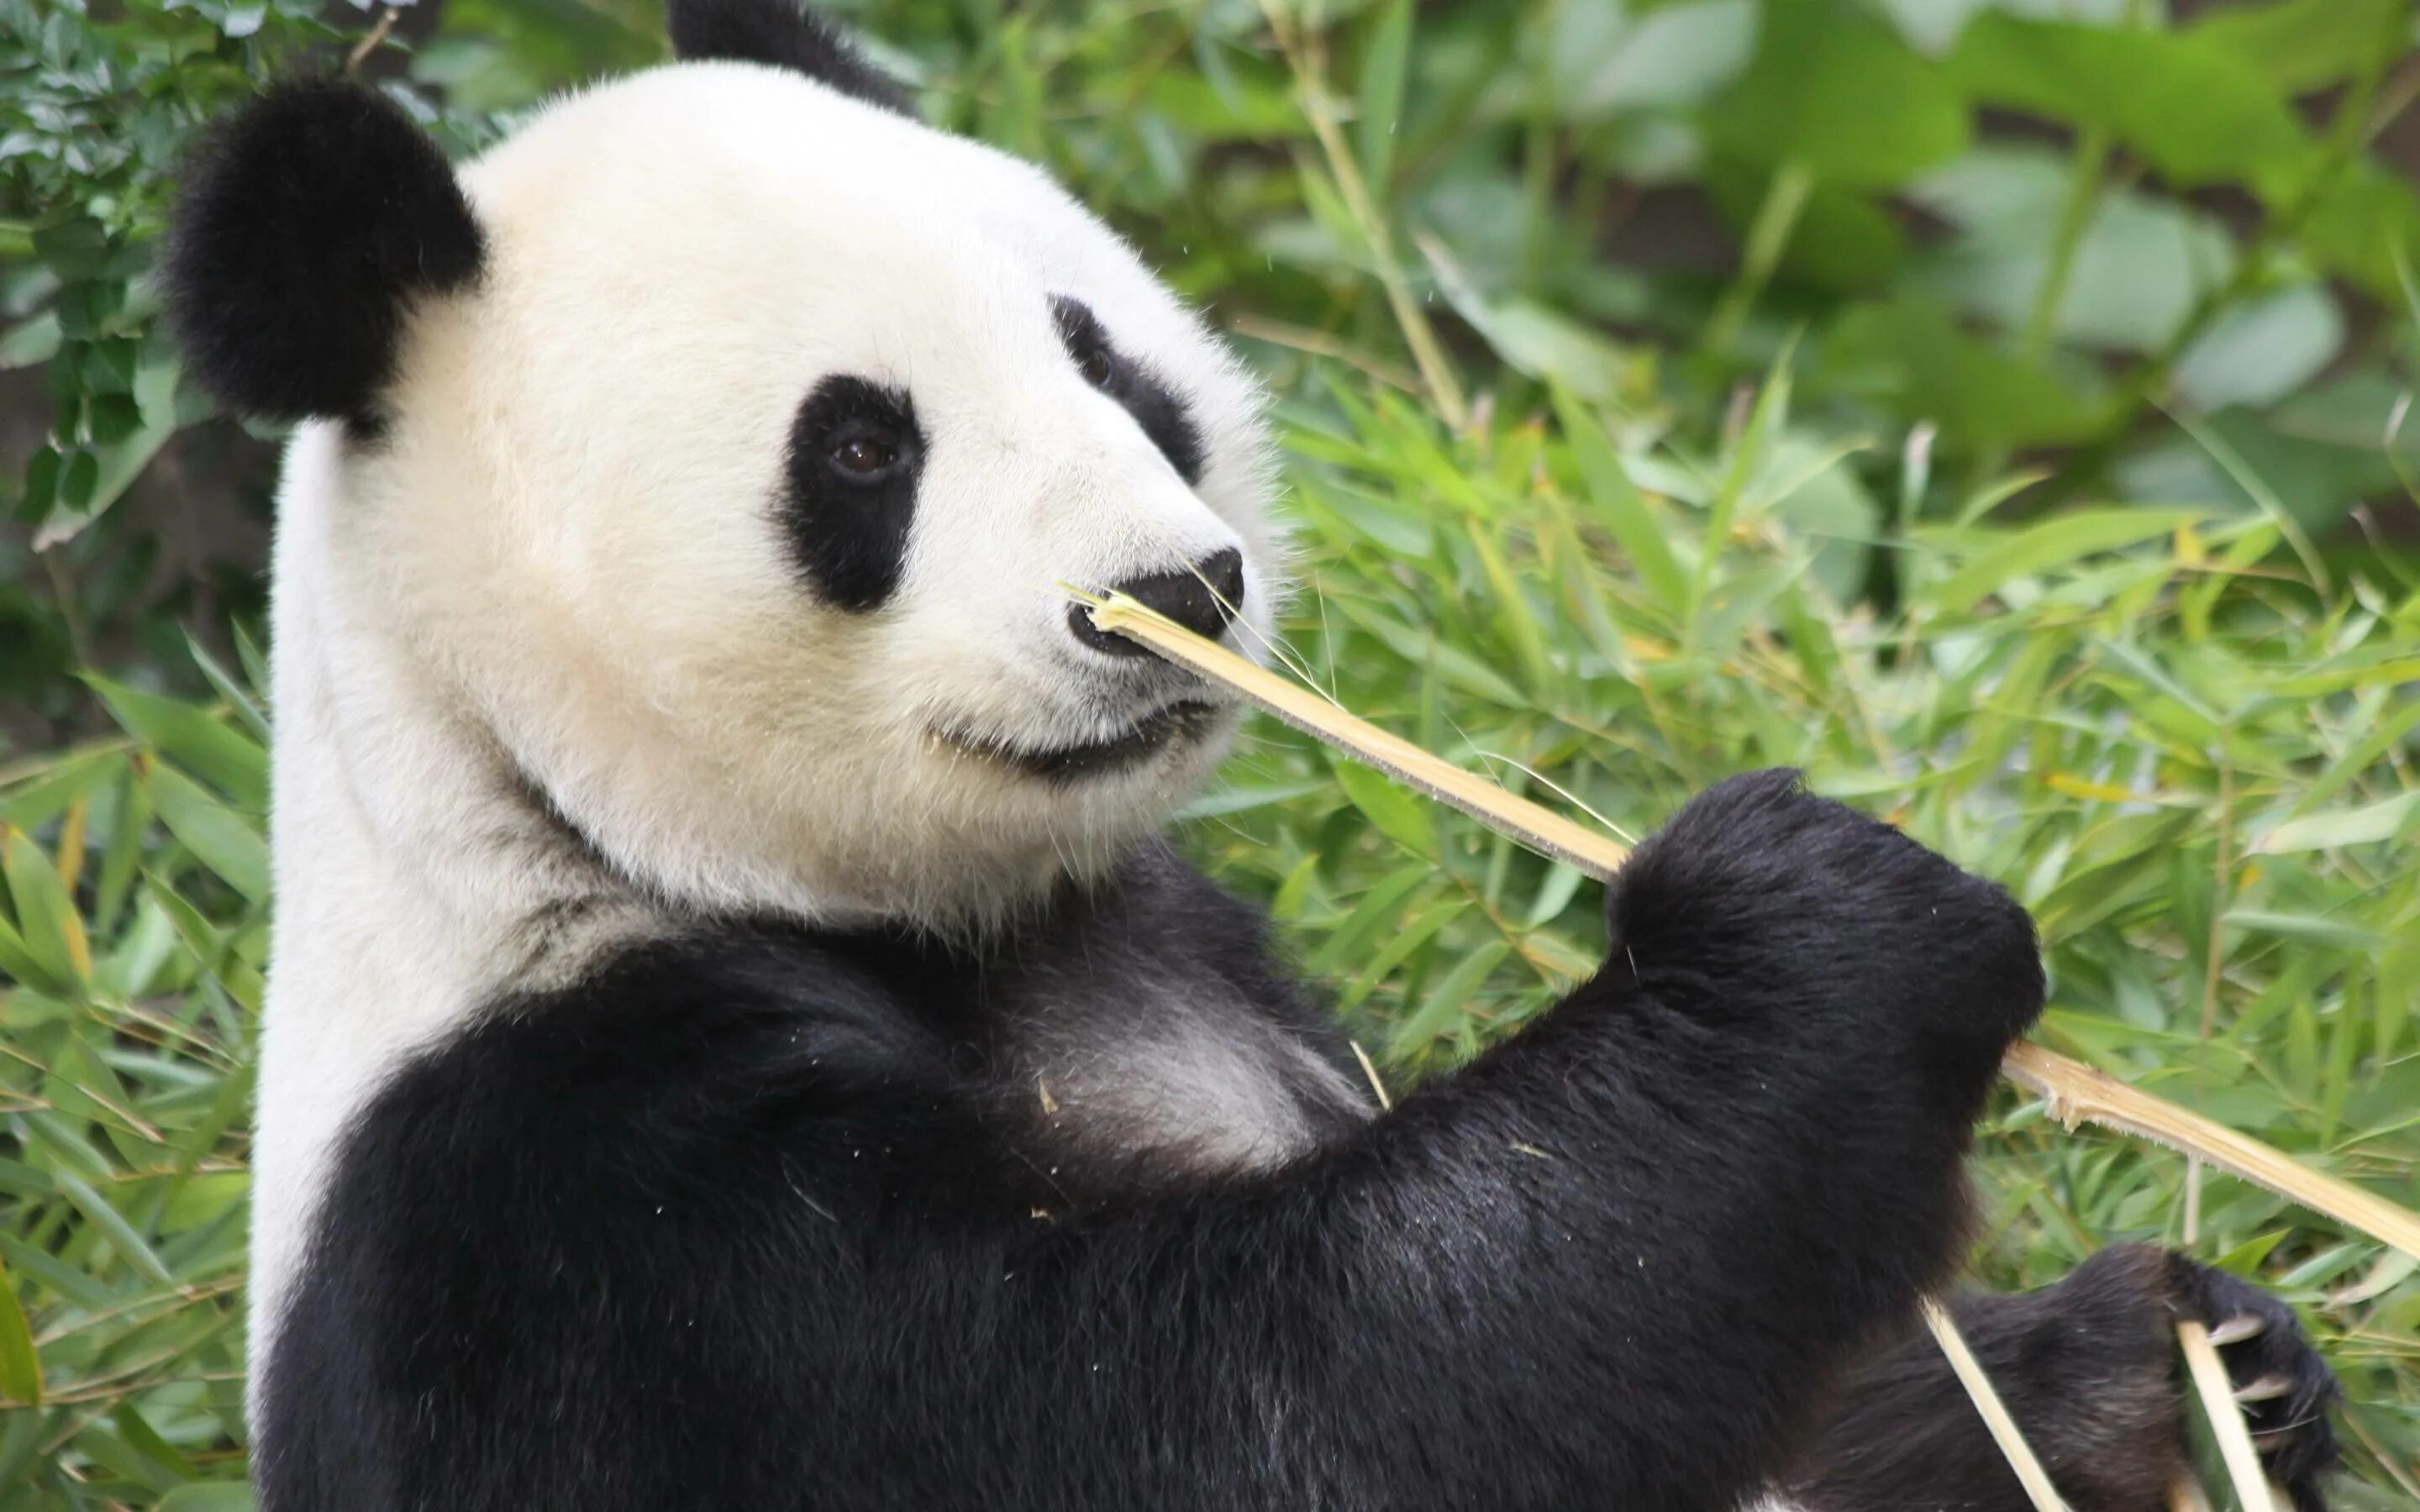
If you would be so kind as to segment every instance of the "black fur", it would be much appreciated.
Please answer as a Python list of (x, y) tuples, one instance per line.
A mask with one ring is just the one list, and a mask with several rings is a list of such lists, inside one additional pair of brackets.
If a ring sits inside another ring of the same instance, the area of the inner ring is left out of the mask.
[(666, 19), (675, 55), (682, 60), (720, 59), (760, 63), (791, 69), (866, 102), (911, 118), (917, 115), (912, 101), (898, 83), (864, 60), (826, 19), (790, 0), (671, 0)]
[[(2160, 1512), (2187, 1462), (2182, 1385), (2173, 1319), (2184, 1315), (2215, 1324), (2249, 1314), (2267, 1324), (2260, 1334), (2223, 1350), (2239, 1386), (2273, 1373), (2290, 1383), (2286, 1395), (2252, 1407), (2266, 1463), (2302, 1512), (2323, 1512), (2319, 1481), (2336, 1458), (2326, 1413), (2335, 1382), (2284, 1305), (2230, 1277), (2147, 1246), (2122, 1245), (2099, 1252), (2056, 1287), (2017, 1297), (1964, 1297), (1953, 1307), (1962, 1331), (2075, 1512)], [(2029, 1512), (2032, 1504), (1928, 1333), (1912, 1328), (1857, 1369), (1802, 1467), (1786, 1479), (1788, 1498), (1806, 1512), (1931, 1512), (1949, 1504), (1967, 1512)]]
[[(842, 609), (862, 613), (879, 607), (895, 592), (904, 563), (925, 444), (909, 395), (856, 377), (826, 378), (802, 403), (794, 422), (785, 455), (785, 488), (780, 503), (781, 520), (795, 560), (819, 596)], [(892, 463), (871, 474), (853, 473), (836, 460), (835, 452), (843, 446), (871, 442), (891, 452)]]
[(1961, 1154), (2003, 1049), (2040, 1011), (2043, 980), (2024, 911), (1895, 832), (1765, 774), (1715, 787), (1639, 851), (1609, 907), (1616, 943), (1601, 974), (1523, 1034), (1274, 1171), (1129, 1181), (1036, 1134), (1020, 1088), (999, 1087), (983, 1028), (1052, 1011), (1047, 958), (1112, 993), (1174, 973), (1187, 995), (1285, 997), (1243, 916), (1080, 899), (983, 957), (761, 924), (710, 925), (629, 951), (572, 989), (508, 1001), (403, 1070), (356, 1121), (262, 1378), (256, 1466), (264, 1512), (752, 1506), (833, 1509), (1725, 1508), (1767, 1480), (1840, 1366), (1952, 1268), (1963, 1226)]
[(167, 320), (195, 378), (223, 403), (248, 416), (284, 421), (339, 416), (375, 429), (380, 396), (394, 376), (404, 322), (413, 298), (459, 290), (477, 279), (484, 258), (483, 236), (451, 167), (434, 142), (385, 98), (343, 81), (315, 80), (279, 84), (208, 132), (189, 163), (163, 263)]
[(1205, 466), (1205, 447), (1187, 408), (1157, 375), (1118, 349), (1089, 307), (1073, 298), (1055, 297), (1052, 310), (1063, 343), (1071, 356), (1098, 388), (1123, 405), (1188, 485), (1199, 485)]

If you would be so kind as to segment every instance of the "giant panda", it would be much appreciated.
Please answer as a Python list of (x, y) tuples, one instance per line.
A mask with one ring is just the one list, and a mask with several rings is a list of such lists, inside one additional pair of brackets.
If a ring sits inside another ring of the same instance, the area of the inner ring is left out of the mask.
[[(263, 1512), (798, 1509), (2019, 1508), (2023, 1496), (1910, 1314), (1952, 1270), (1965, 1232), (1960, 1163), (2003, 1049), (2035, 1019), (2044, 988), (2031, 923), (2006, 893), (1776, 772), (1712, 787), (1642, 847), (1606, 905), (1613, 944), (1601, 972), (1530, 1028), (1380, 1111), (1252, 912), (1178, 860), (1158, 830), (1215, 763), (1237, 714), (1218, 696), (1072, 612), (1063, 586), (1119, 587), (1204, 634), (1263, 645), (1282, 589), (1266, 438), (1253, 380), (1121, 241), (1032, 166), (923, 125), (904, 93), (788, 0), (674, 0), (675, 63), (559, 100), (459, 173), (389, 100), (344, 81), (282, 84), (212, 131), (191, 164), (161, 281), (191, 371), (234, 412), (297, 424), (284, 465), (273, 567), (275, 933), (258, 1073), (252, 1319), (254, 1463)], [(2154, 1508), (2184, 1452), (2168, 1320), (2211, 1318), (2301, 1504), (2316, 1507), (2331, 1381), (2275, 1303), (2165, 1254), (2118, 1248), (2047, 1292), (1960, 1303), (1966, 1329), (2079, 1509)]]

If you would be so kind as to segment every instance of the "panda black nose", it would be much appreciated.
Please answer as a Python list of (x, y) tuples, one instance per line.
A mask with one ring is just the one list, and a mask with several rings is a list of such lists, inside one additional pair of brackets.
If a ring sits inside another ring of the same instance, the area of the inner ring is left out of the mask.
[[(1240, 550), (1228, 547), (1186, 568), (1140, 576), (1112, 585), (1110, 591), (1125, 594), (1186, 628), (1211, 640), (1218, 638), (1239, 610), (1245, 595), (1243, 562)], [(1148, 655), (1141, 644), (1094, 627), (1084, 604), (1070, 605), (1068, 619), (1075, 635), (1085, 645), (1111, 656)]]

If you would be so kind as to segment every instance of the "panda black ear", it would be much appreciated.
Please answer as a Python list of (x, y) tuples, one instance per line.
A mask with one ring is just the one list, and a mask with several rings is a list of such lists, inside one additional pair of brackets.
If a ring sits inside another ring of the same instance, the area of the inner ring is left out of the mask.
[(683, 61), (716, 59), (754, 62), (791, 69), (863, 101), (914, 118), (917, 111), (906, 91), (895, 80), (864, 60), (828, 20), (792, 0), (669, 0), (667, 23), (675, 55)]
[(199, 382), (231, 409), (262, 419), (373, 418), (379, 394), (394, 376), (405, 317), (412, 298), (458, 289), (477, 279), (484, 260), (484, 238), (453, 170), (436, 143), (384, 97), (338, 80), (279, 85), (214, 126), (190, 160), (166, 244), (162, 279), (168, 325)]

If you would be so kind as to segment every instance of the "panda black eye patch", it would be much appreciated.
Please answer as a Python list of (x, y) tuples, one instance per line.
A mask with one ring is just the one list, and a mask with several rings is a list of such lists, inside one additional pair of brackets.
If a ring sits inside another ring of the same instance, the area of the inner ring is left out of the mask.
[(1052, 300), (1053, 315), (1063, 345), (1087, 381), (1123, 405), (1188, 485), (1199, 484), (1204, 467), (1203, 441), (1187, 408), (1167, 384), (1146, 367), (1118, 350), (1089, 306), (1072, 298), (1059, 295)]
[(873, 610), (888, 600), (899, 583), (924, 455), (924, 441), (908, 394), (860, 378), (835, 375), (820, 381), (800, 405), (788, 440), (780, 518), (793, 558), (814, 594), (834, 606), (856, 613)]

